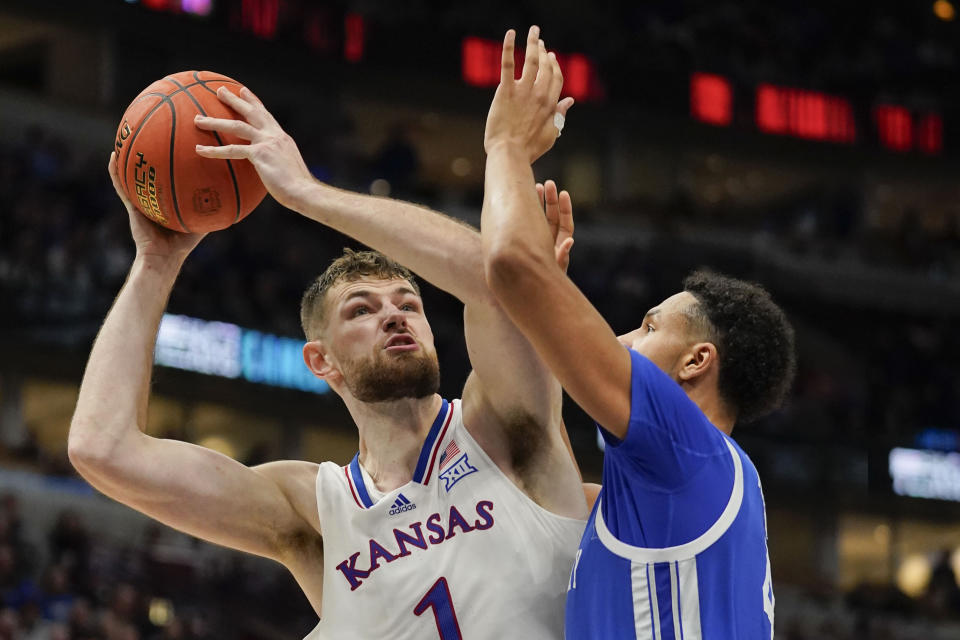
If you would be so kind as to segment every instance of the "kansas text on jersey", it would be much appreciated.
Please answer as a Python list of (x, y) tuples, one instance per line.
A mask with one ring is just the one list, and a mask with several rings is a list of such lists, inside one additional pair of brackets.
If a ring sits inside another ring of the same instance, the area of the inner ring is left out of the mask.
[(561, 638), (567, 581), (584, 522), (552, 514), (535, 503), (505, 476), (474, 440), (462, 422), (460, 401), (444, 402), (423, 445), (412, 481), (386, 494), (379, 493), (356, 456), (346, 468), (324, 462), (317, 475), (317, 495), (324, 545), (323, 610), (320, 622), (308, 639), (476, 640), (521, 637), (536, 640)]

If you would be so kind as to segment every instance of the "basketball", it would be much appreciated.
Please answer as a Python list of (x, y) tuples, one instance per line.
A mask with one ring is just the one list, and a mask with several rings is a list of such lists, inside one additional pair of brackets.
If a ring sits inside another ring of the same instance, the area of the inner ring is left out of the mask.
[(228, 77), (207, 71), (184, 71), (166, 77), (151, 84), (138, 95), (127, 108), (117, 130), (115, 148), (121, 185), (129, 199), (140, 212), (165, 227), (179, 232), (205, 232), (223, 229), (243, 219), (260, 203), (266, 194), (266, 190), (252, 164), (246, 160), (204, 159), (195, 152), (196, 144), (212, 146), (247, 143), (236, 136), (201, 130), (195, 126), (194, 117), (198, 114), (219, 118), (237, 118), (236, 113), (217, 98), (216, 91), (222, 86), (237, 94), (243, 85)]

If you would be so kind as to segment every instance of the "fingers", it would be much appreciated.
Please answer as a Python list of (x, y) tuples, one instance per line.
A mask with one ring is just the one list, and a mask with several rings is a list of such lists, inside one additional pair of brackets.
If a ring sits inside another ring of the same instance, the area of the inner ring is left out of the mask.
[(234, 144), (232, 145), (214, 146), (196, 145), (196, 152), (202, 157), (222, 159), (249, 159), (252, 147), (251, 145)]
[(119, 173), (118, 164), (116, 156), (116, 152), (111, 152), (110, 158), (108, 164), (108, 171), (114, 188), (125, 207), (129, 210), (132, 206), (122, 186), (122, 182)]
[(538, 41), (538, 74), (535, 83), (549, 88), (552, 86), (555, 71), (554, 66), (550, 62), (550, 54), (547, 52), (544, 41), (542, 39)]
[(239, 93), (240, 97), (247, 101), (249, 104), (253, 105), (257, 121), (251, 123), (261, 128), (268, 127), (274, 127), (279, 128), (279, 125), (271, 113), (266, 108), (257, 96), (250, 90), (246, 87), (242, 87)]
[(108, 172), (114, 187), (119, 190), (119, 178), (116, 160), (116, 152), (111, 152), (108, 162)]
[(559, 193), (558, 200), (558, 212), (559, 226), (569, 234), (573, 234), (574, 230), (574, 224), (572, 203), (571, 198), (568, 192), (565, 190)]
[(239, 120), (216, 118), (200, 115), (195, 116), (195, 124), (199, 129), (231, 134), (246, 140), (253, 140), (258, 132), (258, 130), (246, 122)]
[(502, 85), (507, 85), (508, 82), (512, 82), (515, 78), (515, 60), (514, 56), (515, 44), (515, 31), (512, 28), (505, 33), (502, 51), (501, 64), (501, 77), (500, 81)]
[(556, 103), (559, 98), (563, 84), (563, 74), (556, 57), (556, 53), (550, 52), (547, 55), (546, 65), (551, 69), (549, 91), (550, 100), (551, 104)]
[(231, 108), (239, 114), (246, 120), (254, 124), (258, 123), (253, 121), (256, 117), (256, 107), (259, 103), (258, 100), (256, 106), (253, 102), (244, 99), (225, 88), (221, 86), (216, 92), (219, 100)]
[(544, 209), (544, 185), (541, 183), (536, 183), (536, 189), (539, 203), (542, 209)]
[(556, 240), (558, 232), (560, 228), (559, 221), (559, 212), (557, 188), (554, 180), (547, 180), (544, 185), (543, 192), (543, 200), (545, 216), (549, 225), (552, 237)]
[(547, 180), (544, 185), (545, 203), (546, 208), (552, 208), (557, 209), (559, 205), (558, 194), (556, 183), (552, 180)]
[(570, 108), (574, 105), (575, 102), (573, 97), (568, 97), (561, 100), (557, 105), (557, 112), (558, 112), (565, 117)]
[(244, 86), (240, 88), (239, 95), (241, 98), (254, 105), (263, 106), (262, 102), (257, 97), (251, 90)]
[(524, 65), (520, 81), (525, 83), (532, 84), (538, 75), (540, 55), (539, 40), (540, 29), (535, 25), (529, 28), (527, 39)]
[(570, 258), (570, 254), (575, 240), (571, 237), (564, 240), (555, 250), (555, 254), (556, 260), (562, 271), (566, 272), (569, 266)]

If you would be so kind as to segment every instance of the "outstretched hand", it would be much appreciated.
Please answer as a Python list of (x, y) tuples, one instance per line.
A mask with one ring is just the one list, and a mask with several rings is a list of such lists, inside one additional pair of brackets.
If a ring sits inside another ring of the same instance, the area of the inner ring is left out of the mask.
[(573, 235), (574, 229), (572, 203), (569, 193), (565, 190), (558, 192), (556, 184), (553, 180), (548, 180), (543, 184), (537, 183), (536, 187), (538, 196), (551, 232), (554, 242), (555, 258), (561, 269), (566, 272), (569, 266), (571, 249), (574, 243)]
[(112, 152), (108, 164), (108, 170), (113, 186), (127, 211), (132, 235), (138, 256), (151, 256), (161, 258), (171, 258), (182, 261), (197, 245), (207, 233), (184, 233), (171, 230), (157, 224), (135, 209), (122, 187), (118, 167), (116, 152)]
[(272, 115), (252, 92), (244, 86), (237, 95), (223, 87), (217, 90), (217, 97), (244, 119), (224, 119), (197, 115), (195, 121), (196, 127), (205, 130), (231, 134), (251, 143), (217, 146), (197, 145), (196, 152), (203, 157), (225, 159), (246, 159), (252, 163), (270, 194), (283, 206), (297, 210), (304, 188), (314, 181), (295, 142), (279, 125)]
[(528, 32), (525, 57), (520, 80), (515, 80), (514, 63), (515, 31), (509, 30), (505, 35), (502, 53), (500, 82), (488, 113), (484, 141), (487, 153), (500, 144), (515, 144), (525, 150), (531, 163), (552, 148), (560, 132), (553, 122), (557, 113), (564, 117), (573, 103), (573, 98), (566, 98), (558, 102), (563, 83), (563, 76), (554, 53), (547, 51), (543, 41), (539, 39), (539, 27), (533, 25)]

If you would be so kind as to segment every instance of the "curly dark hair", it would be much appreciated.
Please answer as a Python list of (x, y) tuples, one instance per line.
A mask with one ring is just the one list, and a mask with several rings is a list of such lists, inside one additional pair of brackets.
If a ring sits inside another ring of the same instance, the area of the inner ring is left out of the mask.
[(303, 295), (300, 309), (301, 325), (307, 340), (314, 340), (319, 336), (326, 320), (325, 296), (331, 287), (342, 281), (351, 282), (366, 277), (385, 279), (400, 279), (407, 280), (415, 292), (419, 295), (420, 291), (417, 281), (409, 270), (381, 253), (374, 251), (355, 251), (344, 247), (343, 255), (332, 262), (325, 271), (312, 282)]
[(683, 282), (684, 289), (696, 298), (697, 304), (692, 311), (717, 347), (720, 365), (718, 386), (721, 397), (736, 410), (738, 421), (749, 422), (767, 414), (780, 406), (790, 389), (796, 370), (794, 331), (784, 312), (773, 301), (769, 293), (759, 285), (705, 270), (699, 270), (690, 274)]

